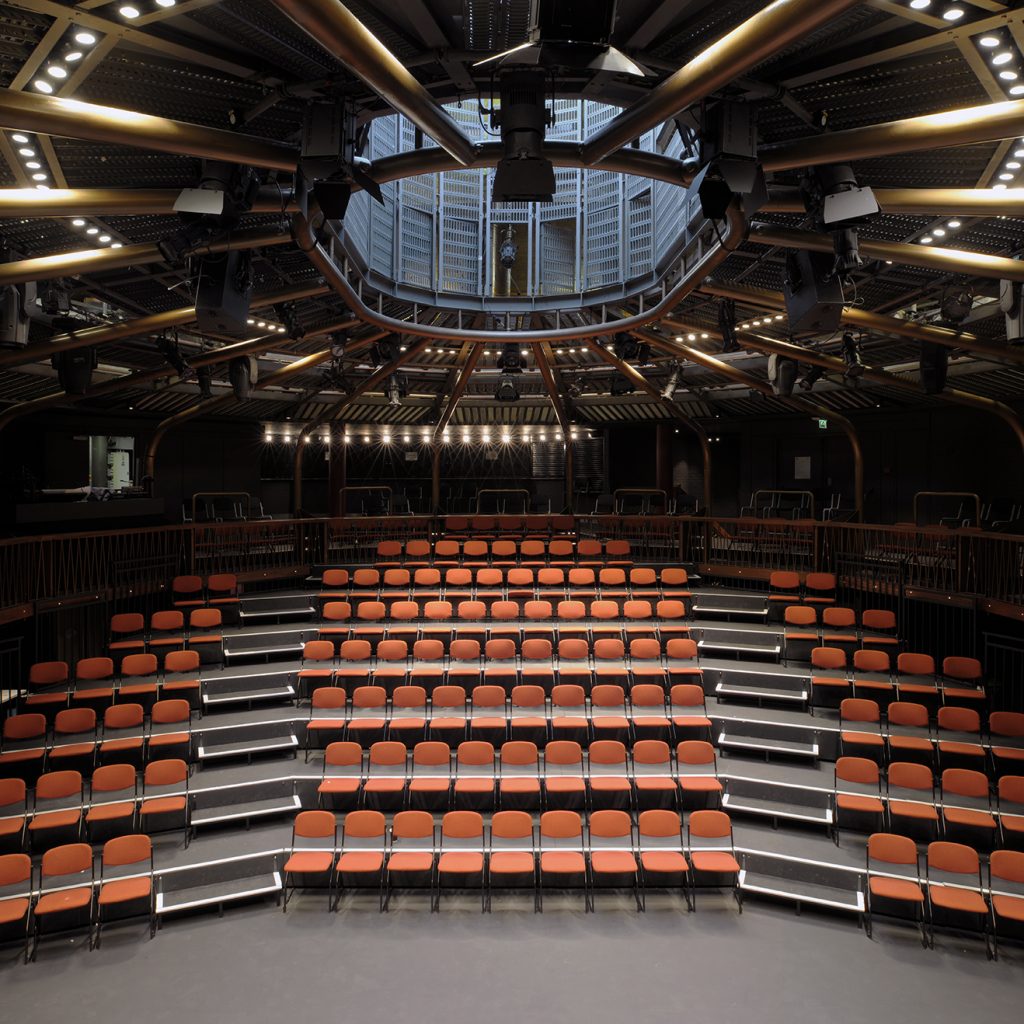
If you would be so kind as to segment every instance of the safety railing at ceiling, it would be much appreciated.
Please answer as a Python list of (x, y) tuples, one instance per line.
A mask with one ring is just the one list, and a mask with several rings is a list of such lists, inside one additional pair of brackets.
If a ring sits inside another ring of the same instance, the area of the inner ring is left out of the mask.
[[(995, 613), (1024, 619), (1024, 536), (986, 533), (976, 530), (806, 521), (629, 515), (575, 517), (573, 533), (578, 537), (629, 540), (634, 562), (693, 565), (704, 574), (763, 582), (776, 569), (843, 572), (843, 566), (858, 565), (857, 577), (846, 582), (850, 587), (870, 588), (872, 579), (899, 577), (907, 592), (940, 599), (977, 598)], [(445, 531), (444, 519), (425, 515), (190, 524), (157, 528), (19, 538), (0, 541), (0, 622), (30, 617), (38, 604), (114, 602), (167, 589), (176, 574), (236, 573), (243, 582), (303, 577), (311, 566), (373, 561), (380, 540), (435, 539)]]

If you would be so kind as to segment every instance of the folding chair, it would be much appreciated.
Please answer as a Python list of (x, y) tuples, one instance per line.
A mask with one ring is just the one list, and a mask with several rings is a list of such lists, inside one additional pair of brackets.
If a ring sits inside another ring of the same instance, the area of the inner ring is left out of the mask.
[(674, 809), (677, 804), (678, 783), (672, 772), (671, 753), (667, 742), (659, 739), (646, 739), (635, 742), (632, 750), (633, 772), (636, 806), (642, 810), (656, 808)]
[(932, 767), (935, 756), (927, 708), (923, 705), (911, 702), (896, 701), (889, 705), (887, 715), (889, 760), (915, 761)]
[(640, 871), (635, 852), (632, 820), (627, 812), (618, 810), (599, 810), (590, 815), (588, 826), (590, 851), (591, 889), (596, 889), (599, 883), (612, 888), (631, 886), (638, 912), (645, 910), (640, 887)]
[(328, 744), (325, 750), (323, 776), (317, 788), (319, 807), (329, 804), (331, 810), (352, 811), (358, 804), (363, 778), (363, 749), (358, 743), (347, 741), (335, 741)]
[(370, 682), (372, 647), (367, 639), (350, 639), (342, 642), (338, 650), (339, 666), (332, 671), (332, 678), (351, 692)]
[(508, 888), (525, 883), (534, 889), (534, 910), (538, 909), (538, 878), (533, 817), (524, 811), (498, 811), (491, 819), (486, 886), (486, 907), (490, 912), (493, 889), (497, 887)]
[(662, 598), (668, 600), (688, 600), (692, 598), (692, 593), (689, 589), (688, 573), (683, 567), (667, 567), (660, 570), (659, 579)]
[(887, 652), (898, 652), (899, 644), (899, 639), (897, 635), (897, 624), (895, 614), (889, 610), (879, 609), (866, 609), (861, 614), (862, 647), (866, 649), (878, 649)]
[(352, 605), (347, 601), (329, 601), (323, 605), (321, 614), (322, 620), (318, 633), (321, 642), (329, 642), (333, 643), (338, 640), (344, 640), (348, 638), (351, 630)]
[(790, 571), (774, 571), (770, 573), (769, 582), (768, 607), (769, 621), (779, 621), (783, 616), (782, 609), (799, 601), (800, 580), (798, 573)]
[(832, 573), (812, 572), (805, 577), (805, 592), (803, 600), (807, 604), (822, 606), (830, 606), (835, 604), (836, 578)]
[(437, 865), (437, 879), (432, 910), (439, 911), (442, 888), (466, 888), (470, 882), (477, 881), (481, 895), (481, 913), (487, 909), (487, 892), (485, 884), (484, 823), (481, 814), (471, 811), (452, 811), (445, 814), (441, 822), (439, 855)]
[(47, 730), (47, 719), (42, 713), (13, 714), (3, 721), (0, 745), (0, 771), (5, 776), (20, 778), (31, 785), (42, 771), (45, 757), (45, 742)]
[(427, 719), (427, 694), (424, 686), (400, 685), (392, 692), (392, 705), (388, 723), (388, 738), (399, 741), (410, 748), (425, 738)]
[(630, 737), (630, 724), (626, 711), (625, 692), (622, 686), (611, 684), (599, 684), (594, 686), (591, 692), (590, 711), (591, 729), (595, 740), (615, 740), (626, 742)]
[(24, 847), (28, 813), (27, 788), (23, 779), (17, 778), (0, 779), (0, 854), (7, 854), (22, 851)]
[(49, 721), (61, 709), (68, 706), (70, 673), (68, 664), (64, 661), (37, 662), (30, 667), (28, 679), (28, 694), (23, 705), (26, 712), (44, 714)]
[(379, 741), (372, 744), (369, 750), (367, 775), (363, 785), (363, 799), (366, 807), (385, 812), (395, 812), (404, 806), (407, 781), (407, 765), (408, 751), (404, 744), (394, 741)]
[(147, 833), (181, 827), (185, 830), (185, 847), (190, 843), (190, 807), (188, 783), (188, 766), (184, 761), (172, 759), (149, 762), (145, 769), (143, 777), (143, 797), (139, 812), (139, 828)]
[(863, 757), (842, 756), (836, 761), (834, 775), (834, 792), (833, 796), (834, 812), (833, 837), (838, 846), (840, 828), (849, 828), (872, 834), (884, 826), (885, 808), (881, 798), (881, 777), (877, 762)]
[(516, 652), (514, 642), (506, 638), (487, 640), (484, 655), (484, 683), (499, 687), (507, 696), (518, 682), (519, 676), (516, 661)]
[(659, 628), (653, 618), (653, 609), (650, 601), (642, 600), (626, 600), (623, 604), (623, 617), (625, 621), (623, 632), (624, 637), (631, 642), (638, 638), (647, 638), (654, 639), (658, 636)]
[(506, 707), (507, 695), (503, 687), (495, 685), (476, 686), (471, 693), (471, 715), (469, 723), (470, 739), (487, 741), (497, 748), (505, 741), (508, 725), (508, 720)]
[(783, 639), (785, 660), (803, 662), (810, 660), (812, 651), (819, 646), (818, 613), (816, 608), (802, 605), (790, 605), (784, 609), (783, 619), (785, 628)]
[(942, 772), (940, 779), (943, 824), (946, 837), (952, 840), (963, 838), (970, 840), (970, 845), (977, 849), (992, 850), (997, 836), (997, 825), (992, 810), (991, 795), (987, 776), (980, 772), (966, 769), (948, 768)]
[(938, 687), (934, 660), (930, 655), (904, 652), (897, 656), (897, 690), (900, 700), (908, 699), (924, 705), (932, 716), (936, 715), (941, 699), (941, 693)]
[(466, 691), (462, 686), (446, 685), (435, 688), (431, 696), (431, 708), (429, 724), (429, 739), (444, 742), (450, 746), (459, 744), (465, 738), (467, 726), (466, 701)]
[(687, 825), (687, 846), (693, 880), (693, 904), (695, 908), (696, 881), (698, 876), (711, 879), (713, 884), (721, 885), (730, 879), (733, 895), (740, 913), (742, 913), (741, 866), (736, 858), (731, 820), (726, 813), (716, 810), (698, 810), (691, 813)]
[(654, 884), (661, 888), (680, 888), (684, 896), (688, 912), (693, 910), (690, 880), (690, 867), (684, 852), (681, 817), (675, 810), (653, 809), (641, 812), (638, 818), (638, 844), (640, 852), (641, 880), (644, 908), (646, 903), (646, 890)]
[(650, 740), (668, 741), (671, 733), (671, 723), (666, 712), (665, 691), (660, 684), (643, 683), (633, 686), (630, 692), (631, 720), (633, 734), (635, 741)]
[(463, 601), (473, 599), (473, 574), (471, 569), (461, 566), (447, 569), (444, 578), (444, 600), (453, 607)]
[(81, 833), (84, 798), (84, 788), (82, 774), (74, 770), (49, 771), (39, 776), (35, 786), (33, 816), (28, 825), (28, 835), (33, 853), (56, 846), (77, 841)]
[(112, 659), (103, 657), (81, 659), (76, 663), (75, 674), (75, 687), (70, 696), (70, 707), (91, 707), (98, 715), (115, 702), (115, 691), (113, 683), (114, 667)]
[(452, 783), (451, 752), (447, 743), (435, 741), (425, 741), (416, 744), (413, 750), (412, 771), (409, 786), (409, 804), (411, 808), (432, 811), (446, 811), (450, 804)]
[(130, 833), (134, 830), (137, 810), (138, 782), (135, 767), (129, 764), (103, 765), (95, 770), (90, 781), (90, 804), (85, 816), (85, 827), (90, 842), (95, 842), (115, 836)]
[(375, 651), (379, 643), (384, 639), (386, 632), (385, 622), (387, 617), (387, 609), (383, 601), (377, 600), (365, 600), (358, 603), (356, 607), (356, 620), (351, 630), (352, 641), (345, 642), (368, 642), (372, 651)]
[(698, 647), (694, 640), (687, 638), (672, 637), (665, 645), (665, 650), (670, 684), (695, 684), (702, 685), (703, 675), (698, 662)]
[(504, 809), (517, 809), (534, 810), (539, 808), (541, 803), (541, 786), (539, 756), (537, 745), (529, 741), (513, 740), (503, 744), (500, 751), (500, 773), (498, 789), (499, 804)]
[(700, 739), (710, 741), (712, 737), (712, 722), (707, 715), (706, 702), (703, 687), (693, 683), (682, 683), (671, 686), (669, 702), (669, 709), (674, 737), (677, 742), (689, 739)]
[(875, 649), (859, 649), (853, 654), (854, 690), (856, 696), (874, 700), (878, 705), (881, 712), (886, 713), (890, 705), (895, 699), (896, 690), (892, 682), (890, 660), (887, 651)]
[(30, 950), (26, 959), (34, 961), (41, 937), (46, 933), (82, 927), (90, 928), (90, 949), (92, 945), (91, 929), (95, 873), (92, 847), (83, 842), (54, 847), (43, 854), (40, 872), (40, 893), (32, 912), (33, 929)]
[(457, 685), (468, 691), (480, 683), (482, 666), (481, 651), (481, 642), (477, 639), (460, 637), (452, 641), (449, 653), (449, 661), (447, 677), (448, 685)]
[(477, 740), (470, 740), (459, 743), (456, 754), (456, 770), (454, 788), (454, 805), (456, 809), (466, 809), (482, 811), (491, 810), (494, 805), (497, 780), (496, 776), (494, 747), (491, 743)]
[(632, 685), (631, 694), (640, 686), (652, 686), (661, 693), (661, 701), (663, 705), (668, 678), (665, 668), (661, 660), (661, 647), (658, 640), (650, 638), (638, 638), (630, 641), (629, 648), (630, 674)]
[(344, 734), (346, 723), (347, 692), (343, 687), (324, 686), (315, 688), (312, 694), (310, 717), (306, 725), (305, 738), (305, 760), (308, 764), (310, 750), (325, 749), (331, 743), (336, 741)]
[(173, 608), (190, 609), (205, 606), (203, 595), (203, 585), (201, 577), (193, 575), (176, 576), (172, 582)]
[(582, 749), (579, 743), (566, 740), (553, 740), (546, 745), (544, 752), (544, 789), (545, 805), (547, 809), (563, 809), (582, 810), (586, 804), (586, 786), (583, 774), (583, 762)]
[(1016, 849), (1024, 849), (1024, 776), (1015, 776), (1007, 775), (999, 778), (997, 785), (997, 794), (1001, 840), (1000, 845)]
[(390, 831), (390, 852), (385, 865), (385, 887), (383, 903), (383, 910), (388, 911), (393, 889), (400, 885), (425, 884), (431, 896), (431, 907), (436, 886), (435, 873), (435, 829), (433, 816), (426, 811), (408, 810), (395, 814)]
[(334, 899), (333, 886), (333, 869), (338, 847), (336, 818), (332, 811), (321, 810), (307, 810), (299, 813), (294, 820), (289, 855), (283, 866), (282, 908), (285, 913), (291, 896), (297, 889), (312, 887), (310, 883), (316, 881), (326, 882), (328, 894), (328, 910), (332, 908)]
[(869, 837), (866, 853), (866, 864), (868, 879), (866, 894), (865, 932), (870, 939), (873, 931), (873, 918), (878, 908), (909, 911), (919, 925), (923, 946), (928, 947), (925, 895), (922, 883), (917, 845), (908, 837), (884, 833), (877, 833)]
[(815, 647), (811, 652), (812, 675), (811, 680), (811, 707), (839, 708), (844, 700), (853, 693), (847, 670), (846, 652), (839, 648)]
[(393, 694), (396, 688), (403, 685), (407, 677), (409, 652), (406, 640), (392, 639), (384, 639), (378, 643), (376, 653), (376, 663), (373, 674), (374, 684), (383, 687), (388, 694)]
[(632, 802), (632, 786), (629, 774), (626, 746), (618, 740), (600, 739), (592, 742), (588, 750), (588, 779), (591, 809), (630, 809)]
[(939, 814), (935, 799), (935, 785), (931, 767), (919, 763), (896, 761), (889, 764), (887, 772), (887, 802), (890, 829), (899, 834), (922, 840), (930, 840), (937, 836), (939, 829)]
[(151, 713), (158, 698), (158, 664), (156, 655), (149, 653), (128, 655), (122, 659), (120, 670), (121, 679), (117, 695), (118, 701), (136, 702), (142, 704), (147, 713)]
[(720, 804), (723, 787), (718, 778), (716, 753), (713, 746), (708, 742), (697, 740), (689, 740), (677, 744), (676, 752), (677, 772), (681, 798), (685, 807), (699, 804), (701, 808), (707, 808), (709, 804)]
[(574, 741), (581, 745), (586, 745), (589, 741), (589, 724), (587, 716), (586, 695), (582, 686), (571, 684), (559, 684), (552, 688), (551, 711), (552, 740), (556, 741), (561, 740)]
[(545, 691), (543, 686), (527, 684), (513, 687), (511, 697), (509, 712), (509, 735), (511, 739), (529, 741), (542, 748), (547, 741), (548, 725)]
[(989, 756), (981, 743), (981, 725), (979, 713), (971, 708), (943, 706), (938, 709), (937, 722), (937, 750), (941, 768), (959, 767), (985, 771)]
[(986, 694), (983, 685), (983, 676), (981, 663), (976, 659), (971, 657), (949, 656), (944, 659), (942, 665), (943, 687), (942, 698), (945, 705), (979, 708), (985, 706)]
[(989, 859), (989, 888), (992, 911), (992, 925), (993, 957), (998, 960), (998, 939), (1001, 929), (1019, 938), (1024, 928), (1024, 853), (1018, 851), (998, 850), (992, 853)]
[(452, 639), (452, 617), (453, 611), (451, 602), (447, 600), (427, 601), (423, 609), (425, 623), (421, 631), (421, 639), (431, 639), (440, 641), (447, 651)]
[(30, 913), (32, 894), (32, 860), (26, 853), (8, 853), (0, 856), (0, 941), (17, 938), (23, 942), (23, 962), (28, 963), (30, 931)]
[(184, 632), (185, 626), (184, 613), (179, 610), (155, 611), (150, 618), (149, 636), (146, 646), (150, 651), (165, 649), (181, 649), (185, 643)]
[(49, 771), (74, 770), (86, 775), (91, 774), (95, 759), (97, 743), (97, 716), (93, 708), (81, 707), (62, 710), (56, 716), (53, 729), (53, 744), (48, 753), (47, 767)]
[(108, 840), (104, 845), (100, 860), (100, 884), (95, 903), (95, 914), (93, 930), (93, 946), (100, 949), (103, 926), (135, 916), (144, 916), (148, 919), (150, 939), (156, 934), (156, 906), (152, 841), (148, 835), (128, 835)]
[(545, 811), (541, 816), (539, 833), (540, 841), (539, 874), (540, 883), (537, 893), (537, 908), (543, 911), (543, 892), (545, 885), (561, 888), (583, 887), (586, 913), (593, 910), (584, 847), (582, 819), (577, 812), (565, 810)]
[(412, 653), (412, 666), (409, 675), (409, 684), (422, 686), (430, 696), (443, 682), (445, 672), (444, 665), (444, 647), (441, 641), (434, 639), (421, 640), (414, 642)]
[(558, 642), (557, 683), (567, 685), (576, 685), (589, 692), (593, 684), (593, 675), (590, 663), (590, 647), (585, 639), (571, 638)]
[(218, 608), (197, 608), (192, 610), (189, 616), (189, 626), (188, 647), (199, 653), (201, 663), (222, 664), (223, 660), (222, 611)]
[(122, 613), (111, 616), (110, 626), (110, 639), (108, 643), (108, 651), (112, 656), (145, 651), (146, 643), (144, 636), (145, 628), (145, 620), (143, 615), (139, 613)]
[(154, 705), (151, 715), (146, 750), (147, 759), (180, 759), (189, 762), (192, 758), (191, 719), (191, 710), (187, 701), (180, 699), (161, 700)]
[(490, 625), (487, 635), (489, 639), (510, 639), (518, 647), (520, 643), (522, 630), (520, 625), (521, 611), (518, 602), (509, 600), (495, 600), (490, 607)]
[(881, 720), (879, 707), (876, 701), (863, 698), (844, 698), (840, 705), (840, 746), (843, 753), (872, 759), (880, 764), (884, 762), (885, 741), (881, 733)]
[(981, 865), (977, 852), (969, 846), (952, 842), (934, 842), (928, 845), (925, 863), (928, 904), (928, 934), (929, 946), (934, 949), (934, 936), (937, 918), (940, 924), (965, 918), (983, 932), (987, 958), (992, 959), (994, 955), (990, 931), (991, 910), (983, 895)]
[(382, 686), (359, 686), (353, 691), (346, 735), (348, 740), (357, 742), (365, 749), (384, 739), (387, 722), (387, 692)]
[(629, 681), (629, 668), (625, 659), (625, 645), (620, 638), (603, 637), (594, 642), (592, 650), (595, 682), (599, 684), (606, 684), (623, 686)]
[(842, 648), (849, 659), (853, 659), (860, 648), (860, 640), (856, 627), (856, 616), (853, 609), (843, 607), (827, 606), (822, 609), (822, 646)]

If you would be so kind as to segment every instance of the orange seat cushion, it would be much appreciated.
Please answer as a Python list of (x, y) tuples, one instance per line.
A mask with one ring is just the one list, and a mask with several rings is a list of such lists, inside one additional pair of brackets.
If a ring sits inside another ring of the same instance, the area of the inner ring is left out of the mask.
[(889, 806), (890, 814), (894, 816), (938, 821), (938, 811), (933, 804), (896, 800), (889, 800)]
[(534, 857), (532, 853), (521, 851), (499, 851), (492, 854), (490, 860), (490, 874), (532, 874), (534, 870)]
[(39, 916), (84, 908), (91, 904), (92, 896), (92, 888), (85, 887), (44, 894), (37, 902), (34, 909), (34, 915)]
[(383, 867), (383, 853), (375, 851), (354, 851), (345, 853), (338, 858), (337, 869), (339, 873), (378, 873)]
[(186, 807), (186, 799), (182, 796), (174, 796), (145, 800), (139, 812), (144, 815), (180, 812), (184, 811)]
[(107, 821), (134, 815), (135, 805), (134, 801), (126, 801), (92, 806), (85, 817), (87, 822)]
[(572, 851), (549, 851), (541, 854), (541, 873), (568, 874), (578, 873), (583, 874), (586, 869), (583, 853)]
[(684, 874), (690, 869), (684, 855), (679, 851), (646, 851), (641, 854), (641, 861), (645, 871), (652, 873), (677, 873)]
[(996, 825), (995, 819), (990, 812), (964, 808), (946, 807), (943, 811), (943, 816), (947, 823), (976, 828), (995, 829)]
[(327, 778), (322, 781), (318, 787), (318, 792), (323, 793), (341, 793), (345, 794), (358, 792), (360, 781), (358, 778), (352, 778), (341, 777), (337, 778)]
[(438, 873), (463, 874), (482, 874), (484, 863), (483, 853), (465, 852), (449, 852), (441, 854), (438, 864)]
[(906, 902), (919, 903), (924, 903), (924, 895), (920, 885), (915, 881), (893, 878), (872, 876), (869, 881), (871, 894), (878, 897)]
[(28, 912), (30, 903), (28, 898), (14, 898), (0, 901), (0, 925), (8, 925), (25, 919)]
[(150, 898), (152, 890), (152, 879), (145, 877), (117, 880), (105, 883), (102, 887), (97, 901), (101, 906)]
[(837, 806), (842, 809), (857, 813), (884, 814), (884, 808), (880, 799), (874, 797), (845, 794), (838, 794), (837, 799)]
[(988, 907), (980, 893), (969, 889), (962, 889), (939, 885), (930, 885), (929, 890), (929, 895), (932, 905), (953, 911), (983, 915), (987, 915)]
[(46, 812), (35, 815), (29, 825), (29, 831), (35, 831), (52, 828), (65, 828), (77, 826), (81, 818), (81, 810), (77, 808)]
[(707, 872), (737, 874), (741, 869), (739, 864), (731, 853), (723, 851), (692, 851), (691, 860), (694, 870)]
[(334, 856), (332, 851), (306, 851), (292, 854), (286, 862), (284, 866), (285, 873), (323, 873), (330, 870), (334, 862)]
[(392, 854), (387, 863), (388, 872), (429, 872), (433, 865), (433, 854), (425, 851), (401, 851)]
[(1020, 897), (993, 894), (992, 899), (993, 908), (997, 916), (1005, 919), (1024, 922), (1024, 898)]
[(631, 852), (625, 851), (598, 850), (591, 853), (591, 863), (594, 873), (614, 874), (635, 874), (639, 869), (635, 858)]

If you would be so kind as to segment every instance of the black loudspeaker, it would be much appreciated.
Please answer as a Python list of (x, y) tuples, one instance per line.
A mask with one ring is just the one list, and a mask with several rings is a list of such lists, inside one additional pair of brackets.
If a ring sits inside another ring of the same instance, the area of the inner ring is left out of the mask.
[(835, 258), (832, 254), (798, 250), (787, 252), (785, 259), (784, 292), (791, 331), (807, 330), (822, 333), (831, 333), (837, 330), (840, 324), (844, 298), (840, 280), (833, 272)]
[(919, 366), (921, 389), (927, 394), (937, 394), (942, 392), (945, 388), (947, 380), (949, 349), (933, 342), (921, 341)]
[(91, 384), (93, 371), (97, 364), (97, 352), (92, 348), (56, 353), (51, 358), (51, 364), (56, 370), (59, 383), (65, 392), (69, 395), (81, 396), (86, 394)]
[(196, 321), (201, 331), (235, 334), (245, 334), (253, 286), (250, 252), (236, 250), (203, 260), (196, 293)]
[(245, 400), (249, 398), (252, 386), (256, 382), (257, 374), (257, 362), (252, 356), (240, 356), (231, 360), (229, 364), (229, 378), (235, 397), (240, 400)]
[(769, 356), (768, 363), (768, 376), (775, 394), (782, 397), (791, 397), (797, 380), (798, 366), (796, 362), (791, 359), (774, 353)]

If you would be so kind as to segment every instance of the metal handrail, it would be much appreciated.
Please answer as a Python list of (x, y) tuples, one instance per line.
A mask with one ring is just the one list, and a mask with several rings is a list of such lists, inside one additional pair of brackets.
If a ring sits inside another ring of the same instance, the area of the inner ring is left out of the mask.
[(348, 486), (340, 488), (339, 493), (339, 515), (345, 516), (347, 509), (347, 497), (349, 493), (360, 492), (380, 492), (386, 495), (387, 514), (391, 513), (393, 494), (393, 489), (387, 485), (364, 485), (362, 486)]
[(973, 501), (975, 508), (975, 516), (973, 522), (979, 526), (981, 522), (981, 500), (978, 494), (971, 492), (931, 491), (920, 491), (915, 493), (913, 500), (913, 523), (918, 524), (918, 503), (920, 498), (965, 498)]
[(476, 515), (484, 514), (481, 510), (481, 499), (483, 495), (525, 495), (524, 514), (529, 513), (530, 493), (527, 489), (500, 488), (478, 490), (476, 497)]
[(192, 523), (197, 522), (196, 517), (197, 503), (199, 499), (236, 498), (244, 498), (246, 503), (246, 512), (244, 519), (249, 520), (251, 516), (252, 498), (248, 492), (233, 491), (231, 492), (195, 492), (192, 496)]

